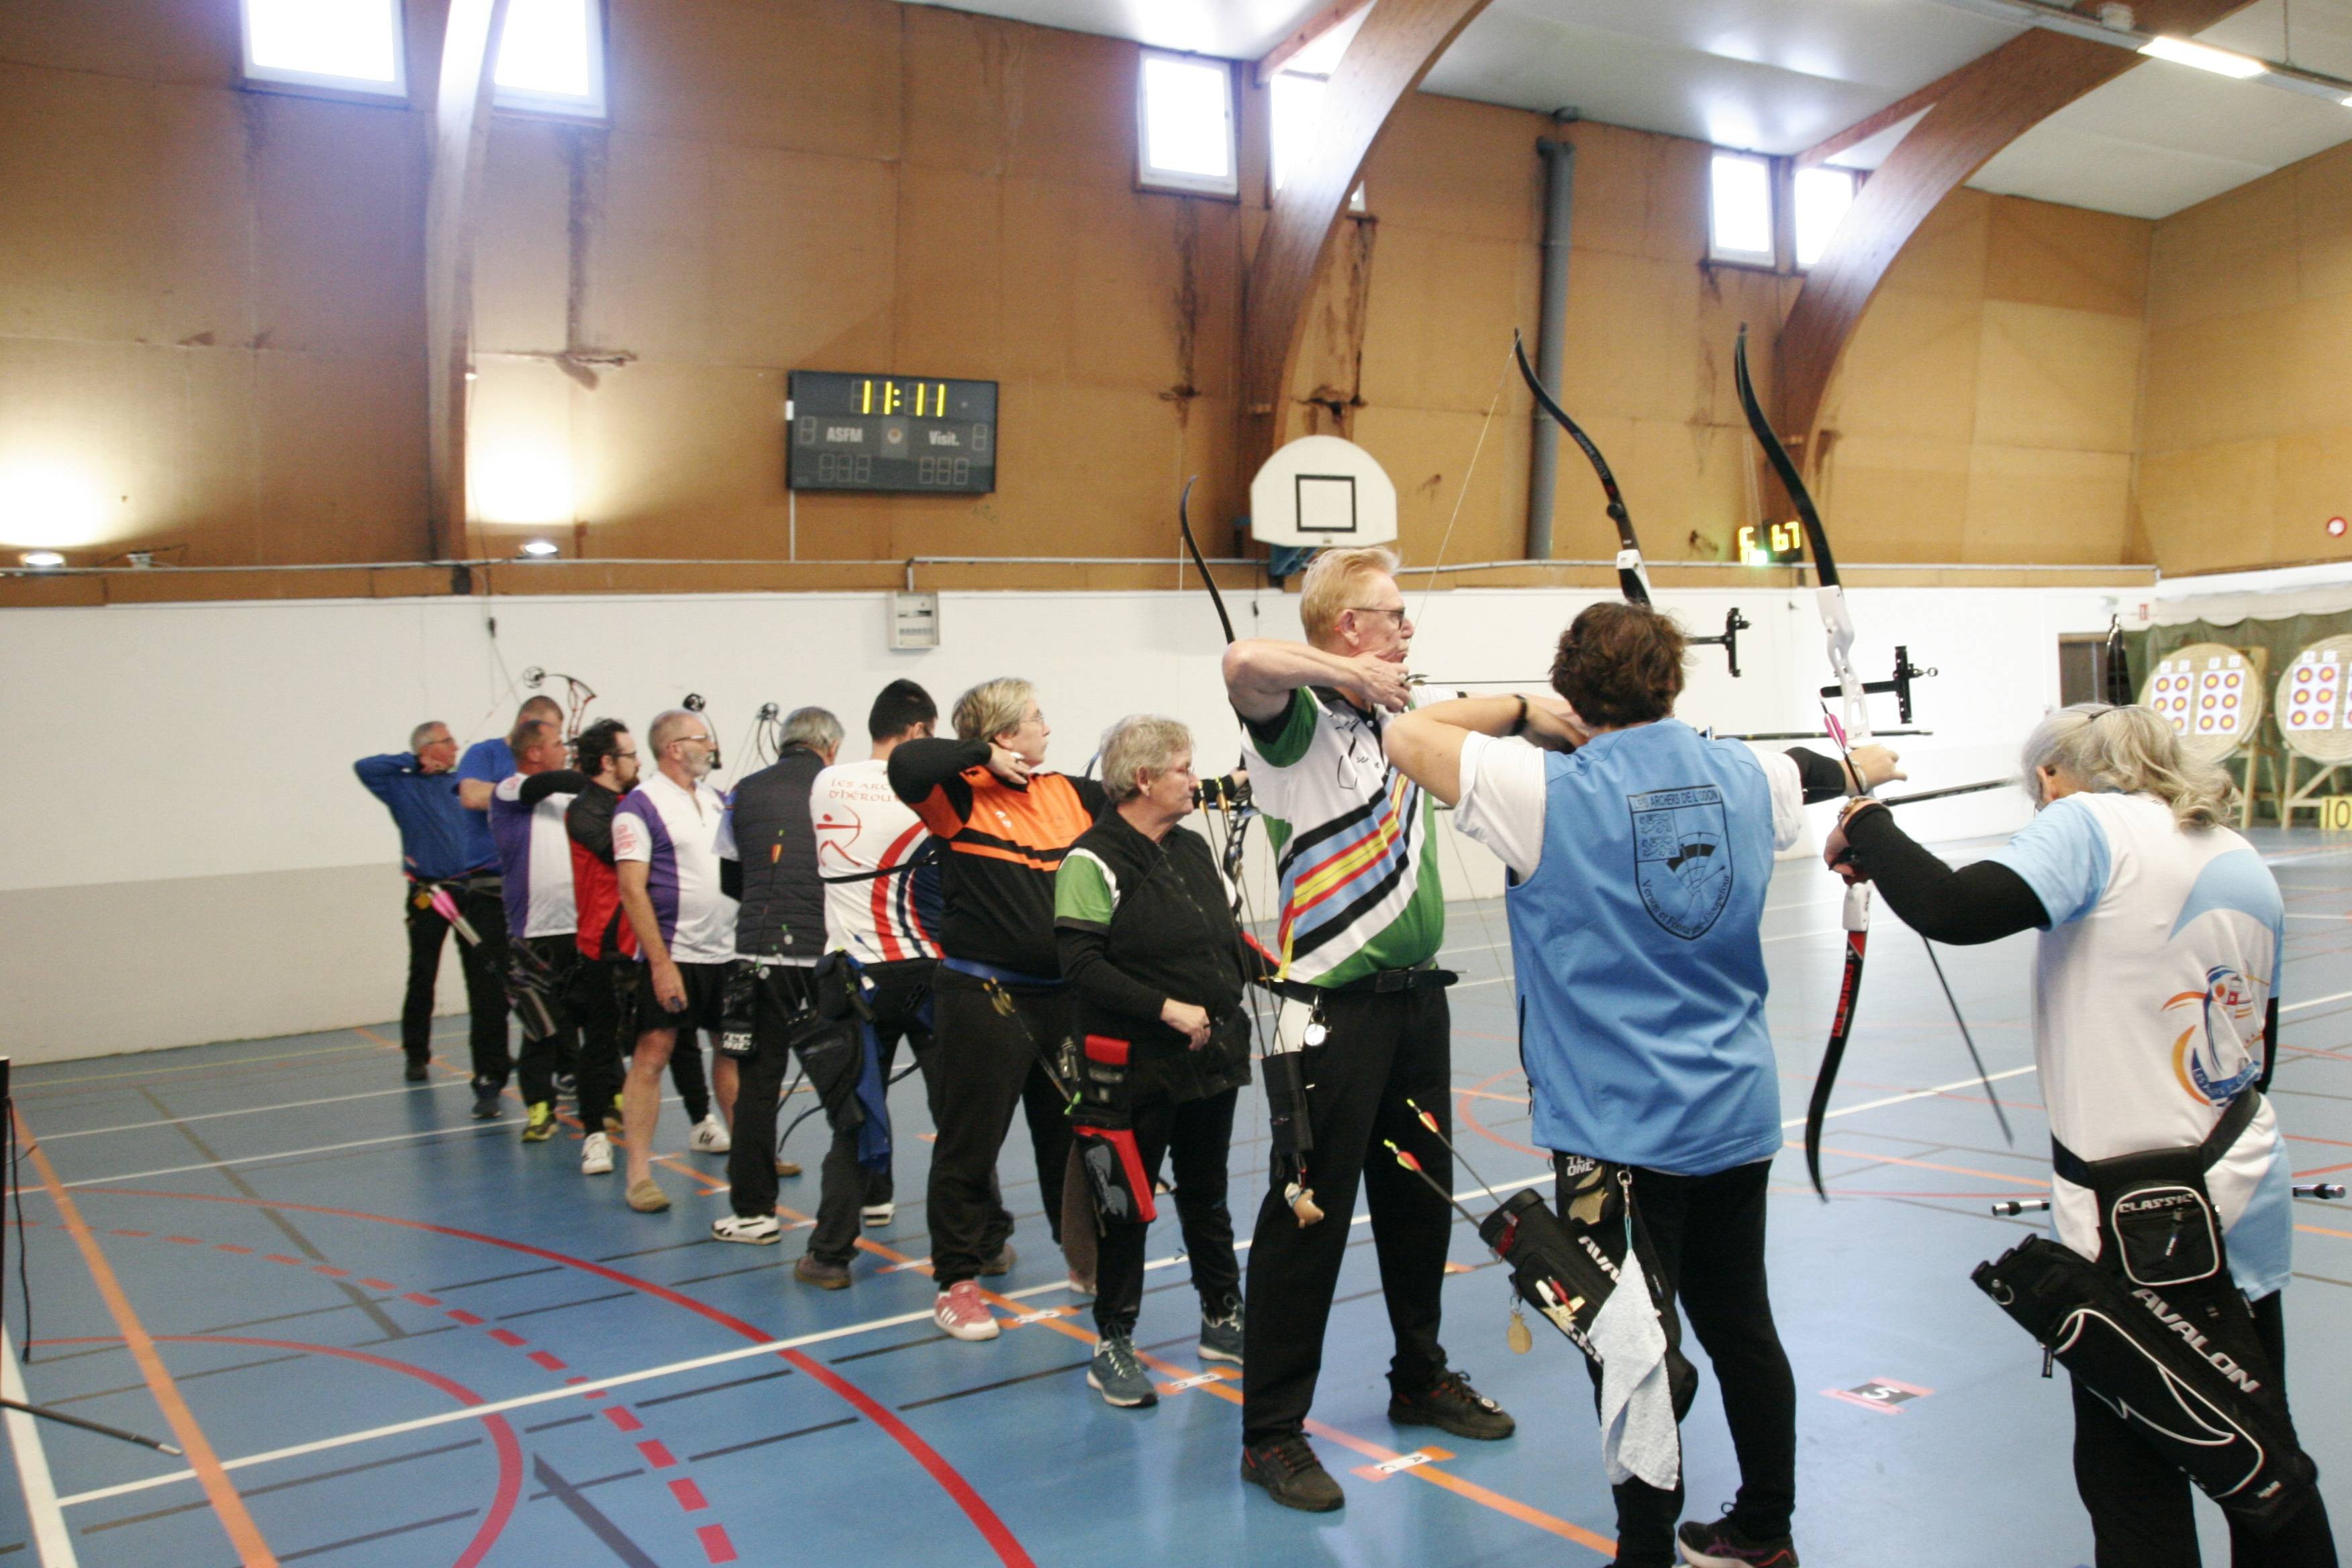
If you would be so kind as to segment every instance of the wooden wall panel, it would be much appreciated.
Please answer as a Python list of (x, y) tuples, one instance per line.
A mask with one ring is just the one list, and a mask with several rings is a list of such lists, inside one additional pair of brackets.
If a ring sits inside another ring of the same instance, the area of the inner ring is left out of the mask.
[(644, 136), (885, 159), (899, 154), (901, 115), (898, 6), (866, 0), (610, 0), (610, 116), (614, 128)]

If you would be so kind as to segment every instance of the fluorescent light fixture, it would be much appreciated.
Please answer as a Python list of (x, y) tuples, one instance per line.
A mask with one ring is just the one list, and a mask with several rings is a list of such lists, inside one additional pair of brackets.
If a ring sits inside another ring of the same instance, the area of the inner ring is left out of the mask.
[(545, 539), (532, 539), (520, 545), (519, 553), (525, 557), (534, 559), (547, 559), (560, 554), (560, 547), (552, 542)]
[(246, 78), (253, 80), (325, 88), (397, 98), (406, 96), (401, 0), (242, 0)]
[(1710, 255), (1717, 261), (1768, 267), (1775, 265), (1770, 166), (1766, 159), (1750, 154), (1718, 152), (1712, 158), (1710, 174)]
[(600, 118), (605, 113), (602, 7), (589, 0), (509, 0), (494, 74), (496, 104), (501, 107)]
[(43, 570), (58, 568), (65, 565), (65, 558), (60, 552), (51, 550), (35, 550), (23, 552), (20, 556), (21, 563), (26, 567)]
[(1799, 168), (1792, 180), (1796, 260), (1799, 268), (1810, 268), (1821, 258), (1853, 202), (1859, 180), (1851, 171), (1827, 166)]
[(2177, 37), (2158, 36), (2142, 46), (2138, 52), (2144, 55), (2240, 79), (2251, 79), (2264, 74), (2266, 68), (2263, 63), (2252, 58)]
[(1228, 195), (1238, 194), (1231, 69), (1227, 61), (1146, 51), (1141, 58), (1139, 84), (1139, 182), (1146, 186)]

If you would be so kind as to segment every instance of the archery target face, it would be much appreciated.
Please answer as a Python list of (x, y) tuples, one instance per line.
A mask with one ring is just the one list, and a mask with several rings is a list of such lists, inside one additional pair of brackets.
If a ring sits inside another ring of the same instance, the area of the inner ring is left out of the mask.
[(2303, 755), (2326, 763), (2352, 759), (2352, 714), (2347, 714), (2347, 672), (2352, 672), (2352, 635), (2326, 638), (2302, 650), (2291, 661), (2277, 684), (2275, 700), (2280, 729), (2288, 744)]
[(2226, 756), (2250, 737), (2262, 718), (2263, 700), (2254, 668), (2242, 653), (2213, 643), (2186, 647), (2158, 662), (2143, 693), (2143, 702), (2167, 720), (2193, 752), (2210, 759)]

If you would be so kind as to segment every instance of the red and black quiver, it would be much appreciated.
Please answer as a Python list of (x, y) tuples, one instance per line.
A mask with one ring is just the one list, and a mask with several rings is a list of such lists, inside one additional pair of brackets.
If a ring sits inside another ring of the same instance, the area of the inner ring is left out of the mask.
[(1084, 1038), (1080, 1058), (1076, 1103), (1073, 1111), (1073, 1134), (1079, 1163), (1094, 1197), (1097, 1215), (1103, 1223), (1148, 1224), (1157, 1217), (1156, 1205), (1134, 1136), (1128, 1086), (1131, 1048), (1129, 1042), (1090, 1034)]

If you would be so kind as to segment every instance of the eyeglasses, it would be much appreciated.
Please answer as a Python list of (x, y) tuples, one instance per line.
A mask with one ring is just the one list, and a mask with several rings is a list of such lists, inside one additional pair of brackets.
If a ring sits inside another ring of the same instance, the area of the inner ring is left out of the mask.
[(1358, 606), (1349, 606), (1350, 611), (1360, 614), (1379, 614), (1391, 616), (1395, 617), (1397, 625), (1401, 627), (1409, 617), (1407, 609), (1403, 607)]

